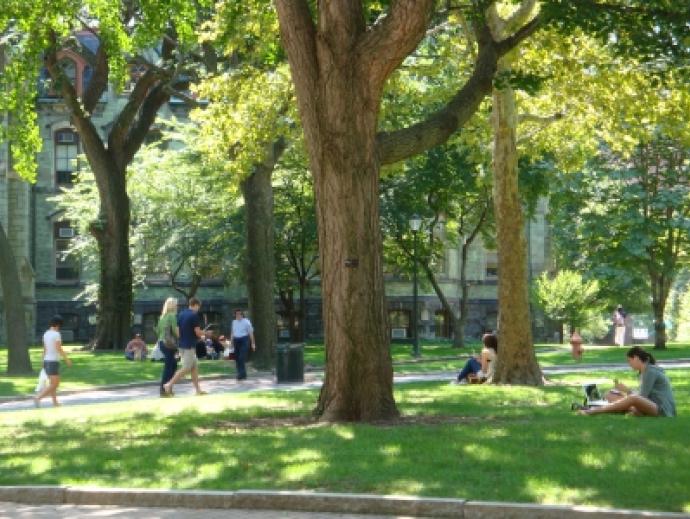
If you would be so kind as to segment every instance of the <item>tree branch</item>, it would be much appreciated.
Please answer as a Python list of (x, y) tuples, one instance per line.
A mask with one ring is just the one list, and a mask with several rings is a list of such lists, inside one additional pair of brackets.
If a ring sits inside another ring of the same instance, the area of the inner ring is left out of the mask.
[(374, 25), (361, 39), (356, 48), (356, 53), (361, 65), (365, 67), (365, 74), (376, 87), (381, 88), (388, 77), (417, 46), (425, 34), (434, 4), (434, 0), (399, 0), (392, 2), (387, 15)]
[(415, 155), (447, 141), (449, 137), (470, 119), (486, 95), (491, 92), (493, 78), (499, 57), (488, 27), (484, 24), (476, 30), (479, 50), (472, 75), (456, 94), (443, 108), (432, 114), (425, 120), (406, 128), (391, 132), (382, 132), (377, 136), (380, 162), (384, 164), (391, 164)]
[(85, 112), (79, 101), (75, 87), (66, 76), (59, 64), (57, 57), (57, 37), (54, 31), (51, 31), (50, 36), (51, 46), (47, 51), (45, 57), (45, 64), (49, 74), (54, 83), (59, 85), (62, 98), (71, 114), (71, 121), (76, 127), (84, 145), (86, 153), (91, 153), (94, 160), (101, 159), (106, 150), (96, 128), (90, 118), (88, 113)]
[(318, 73), (318, 65), (316, 59), (316, 31), (307, 0), (276, 0), (275, 3), (280, 23), (281, 39), (288, 55), (293, 75), (293, 80), (297, 89), (304, 94), (298, 98), (308, 99), (315, 90)]
[(94, 110), (102, 94), (107, 88), (108, 84), (109, 70), (108, 59), (103, 45), (99, 44), (98, 50), (97, 50), (92, 68), (93, 72), (90, 82), (82, 97), (84, 105), (86, 111), (90, 113)]
[(169, 95), (163, 85), (159, 84), (151, 90), (145, 99), (139, 111), (138, 118), (134, 121), (122, 144), (123, 158), (122, 168), (130, 163), (134, 156), (141, 146), (156, 118), (158, 111), (163, 104), (169, 100)]
[(538, 14), (510, 36), (496, 43), (497, 52), (501, 57), (514, 48), (520, 43), (533, 34), (541, 27), (544, 20), (544, 17), (540, 14)]
[(127, 103), (120, 113), (117, 117), (108, 137), (108, 145), (110, 149), (117, 150), (123, 150), (126, 138), (132, 124), (151, 89), (158, 79), (156, 73), (151, 70), (147, 70), (137, 81)]

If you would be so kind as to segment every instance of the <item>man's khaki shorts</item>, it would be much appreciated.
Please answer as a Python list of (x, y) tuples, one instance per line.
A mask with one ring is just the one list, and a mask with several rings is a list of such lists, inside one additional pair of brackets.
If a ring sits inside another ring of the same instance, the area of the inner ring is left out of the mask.
[(180, 352), (182, 368), (186, 370), (190, 370), (198, 366), (198, 360), (196, 356), (196, 352), (194, 348), (186, 349), (180, 348)]

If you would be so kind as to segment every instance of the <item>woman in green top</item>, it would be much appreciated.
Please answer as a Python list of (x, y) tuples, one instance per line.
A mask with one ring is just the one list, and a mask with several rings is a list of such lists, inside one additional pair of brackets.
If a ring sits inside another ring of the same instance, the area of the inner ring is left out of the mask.
[(165, 342), (166, 331), (169, 327), (175, 337), (179, 338), (179, 331), (177, 321), (177, 300), (173, 297), (168, 297), (165, 302), (162, 309), (161, 316), (157, 324), (156, 329), (158, 340), (158, 346), (160, 350), (165, 356), (160, 388), (160, 396), (165, 398), (173, 395), (170, 393), (166, 393), (163, 387), (173, 376), (177, 369), (177, 350), (166, 347)]
[(630, 366), (640, 373), (640, 389), (638, 393), (634, 393), (623, 384), (617, 383), (615, 389), (610, 392), (607, 397), (611, 403), (604, 406), (581, 410), (581, 414), (592, 414), (625, 412), (637, 416), (660, 416), (669, 417), (676, 416), (676, 410), (675, 403), (669, 380), (662, 369), (656, 366), (656, 362), (653, 356), (640, 347), (636, 346), (627, 351), (627, 359)]

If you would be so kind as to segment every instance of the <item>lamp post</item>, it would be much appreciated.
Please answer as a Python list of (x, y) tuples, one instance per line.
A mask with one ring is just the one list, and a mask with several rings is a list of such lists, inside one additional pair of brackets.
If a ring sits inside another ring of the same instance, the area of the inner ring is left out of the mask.
[(417, 244), (418, 232), (422, 223), (421, 218), (417, 215), (413, 215), (408, 222), (413, 233), (413, 309), (411, 323), (412, 327), (413, 349), (413, 357), (420, 357), (420, 352), (418, 336), (418, 281), (417, 258)]

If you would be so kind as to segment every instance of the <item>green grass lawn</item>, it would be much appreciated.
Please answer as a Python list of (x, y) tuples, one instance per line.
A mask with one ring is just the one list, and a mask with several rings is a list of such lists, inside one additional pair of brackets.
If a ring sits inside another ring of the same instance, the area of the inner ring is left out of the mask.
[[(66, 349), (74, 363), (73, 368), (62, 367), (62, 377), (61, 390), (75, 390), (107, 385), (138, 382), (150, 382), (159, 380), (162, 369), (162, 362), (131, 362), (124, 359), (122, 352), (93, 352), (80, 351), (78, 346), (67, 345)], [(463, 366), (467, 356), (480, 351), (480, 343), (470, 343), (465, 349), (453, 349), (448, 341), (421, 341), (422, 356), (417, 360), (411, 355), (411, 344), (395, 343), (390, 346), (396, 374), (409, 374), (445, 371), (458, 371)], [(37, 376), (5, 376), (7, 350), (0, 350), (0, 397), (32, 394)], [(537, 344), (535, 348), (539, 362), (544, 368), (556, 365), (573, 365), (578, 364), (571, 358), (569, 345)], [(587, 348), (582, 363), (624, 363), (626, 348)], [(234, 362), (216, 361), (201, 361), (200, 376), (229, 375), (235, 373)], [(305, 365), (314, 369), (323, 369), (324, 349), (322, 344), (307, 343), (304, 353)], [(686, 343), (669, 343), (667, 351), (653, 352), (657, 359), (690, 358), (690, 346)], [(31, 348), (32, 364), (37, 372), (41, 364), (41, 348)], [(651, 350), (652, 345), (643, 345)]]
[[(61, 365), (61, 380), (60, 391), (86, 389), (96, 386), (141, 382), (150, 382), (160, 380), (163, 367), (163, 362), (143, 361), (139, 362), (127, 361), (122, 352), (97, 352), (79, 351), (79, 347), (67, 345), (65, 349), (73, 363), (73, 367), (66, 367), (63, 361)], [(37, 379), (37, 375), (27, 376), (5, 376), (7, 350), (0, 350), (0, 396), (13, 396), (33, 393)], [(204, 375), (235, 374), (234, 362), (201, 360), (200, 365), (200, 373)], [(37, 373), (42, 365), (41, 359), (42, 348), (31, 348), (32, 365)]]
[[(395, 424), (316, 424), (309, 416), (319, 392), (306, 391), (216, 395), (56, 408), (3, 413), (0, 428), (0, 485), (75, 485), (220, 490), (271, 489), (399, 494), (552, 504), (568, 504), (690, 512), (690, 445), (686, 439), (690, 424), (690, 370), (673, 370), (668, 372), (674, 388), (680, 416), (674, 419), (643, 419), (620, 416), (580, 417), (569, 411), (570, 402), (579, 399), (581, 376), (571, 374), (554, 377), (558, 384), (541, 388), (477, 386), (451, 386), (443, 382), (397, 385), (395, 396), (404, 418)], [(602, 371), (594, 374), (609, 381), (613, 374)], [(624, 381), (634, 385), (633, 372)]]

